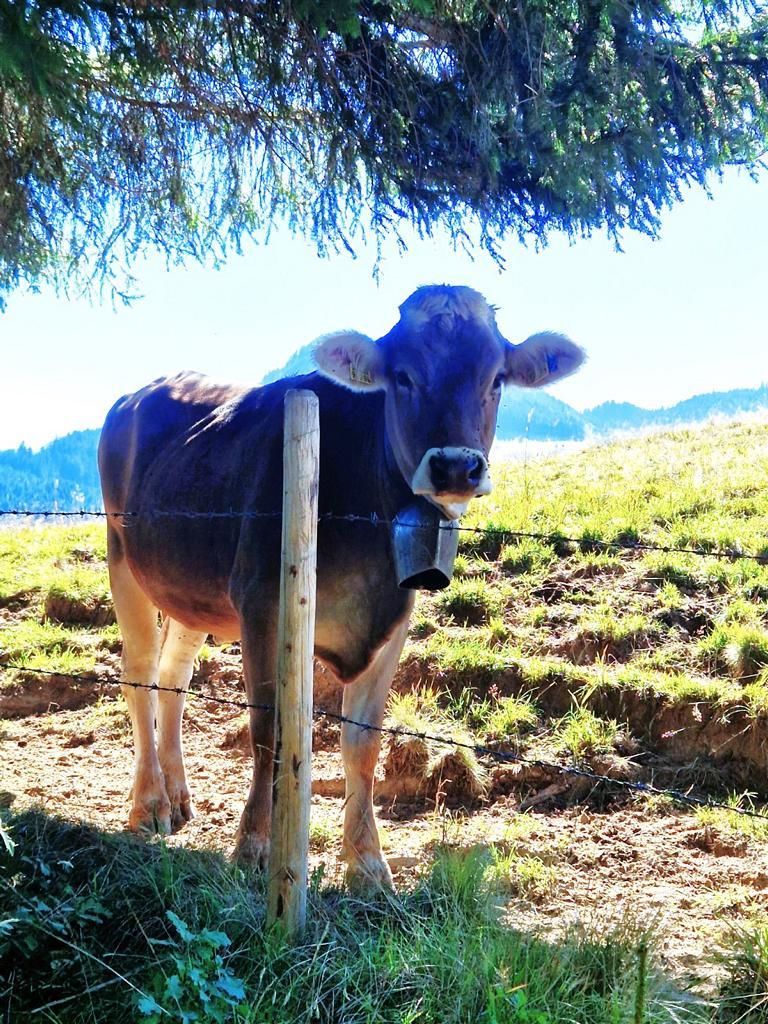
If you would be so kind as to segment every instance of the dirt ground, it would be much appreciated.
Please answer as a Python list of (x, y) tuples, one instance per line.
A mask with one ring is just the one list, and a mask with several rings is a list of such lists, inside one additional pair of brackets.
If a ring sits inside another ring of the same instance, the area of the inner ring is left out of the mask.
[[(658, 953), (666, 969), (682, 982), (707, 992), (717, 973), (710, 957), (724, 933), (740, 920), (768, 917), (768, 844), (700, 825), (694, 814), (625, 799), (600, 810), (588, 802), (567, 806), (531, 795), (531, 780), (522, 790), (506, 784), (507, 794), (467, 811), (399, 795), (397, 780), (381, 780), (377, 812), (383, 839), (397, 887), (411, 884), (437, 844), (509, 846), (512, 833), (517, 854), (534, 857), (551, 868), (544, 890), (522, 897), (511, 890), (502, 912), (513, 927), (555, 934), (577, 923), (607, 928), (628, 916), (642, 926), (654, 926)], [(102, 698), (78, 708), (63, 709), (41, 697), (20, 717), (6, 719), (0, 726), (0, 803), (17, 811), (34, 804), (51, 813), (114, 832), (125, 828), (133, 762), (128, 720), (113, 688), (105, 687)], [(185, 720), (186, 765), (197, 811), (194, 819), (168, 843), (229, 852), (249, 784), (249, 757), (244, 739), (243, 718), (232, 709), (189, 698)], [(326, 721), (316, 727), (313, 765), (312, 869), (322, 868), (326, 880), (342, 879), (337, 859), (343, 814), (343, 781), (336, 726)], [(242, 700), (233, 670), (196, 684), (205, 692)], [(515, 830), (522, 798), (534, 803), (528, 830)], [(328, 703), (329, 691), (325, 682), (322, 697)]]

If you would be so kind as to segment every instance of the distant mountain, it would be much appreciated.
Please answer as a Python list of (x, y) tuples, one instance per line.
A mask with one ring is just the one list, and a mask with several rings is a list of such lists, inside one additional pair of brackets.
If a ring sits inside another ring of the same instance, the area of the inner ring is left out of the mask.
[(685, 423), (700, 422), (716, 416), (729, 417), (768, 409), (768, 384), (764, 383), (754, 389), (736, 389), (725, 392), (714, 392), (698, 395), (669, 407), (648, 410), (628, 403), (606, 402), (582, 413), (583, 422), (594, 432), (600, 434)]
[[(511, 388), (503, 395), (499, 412), (497, 436), (500, 440), (523, 438), (534, 440), (581, 440), (588, 436), (601, 437), (619, 432), (700, 422), (715, 416), (729, 417), (768, 409), (768, 383), (753, 389), (744, 389), (698, 395), (667, 408), (645, 409), (629, 403), (606, 402), (582, 413), (545, 392)], [(73, 510), (102, 508), (96, 461), (99, 429), (75, 432), (53, 441), (36, 453), (24, 445), (14, 450), (0, 451), (0, 508), (12, 508)], [(312, 371), (312, 344), (297, 351), (284, 366), (268, 374), (263, 383)]]

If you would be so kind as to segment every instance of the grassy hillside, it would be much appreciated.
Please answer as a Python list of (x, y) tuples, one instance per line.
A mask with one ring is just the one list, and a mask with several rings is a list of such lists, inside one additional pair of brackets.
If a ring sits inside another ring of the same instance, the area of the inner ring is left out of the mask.
[[(566, 458), (495, 467), (496, 489), (464, 524), (549, 535), (548, 539), (504, 539), (493, 535), (464, 533), (454, 581), (444, 593), (421, 602), (409, 655), (442, 668), (483, 669), (487, 679), (513, 665), (532, 685), (554, 673), (592, 688), (618, 685), (712, 699), (738, 698), (756, 712), (765, 709), (768, 655), (768, 425), (731, 425), (678, 432), (590, 449)], [(604, 548), (600, 541), (689, 548), (727, 557)], [(759, 559), (738, 558), (741, 553), (757, 554)]]
[[(735, 873), (738, 855), (764, 865), (768, 828), (725, 811), (671, 812), (669, 802), (627, 795), (525, 766), (484, 766), (456, 751), (392, 739), (383, 746), (381, 791), (428, 802), (442, 813), (418, 876), (391, 899), (349, 900), (315, 874), (312, 923), (306, 941), (288, 952), (261, 929), (261, 886), (211, 853), (151, 847), (31, 811), (4, 815), (11, 832), (0, 866), (0, 994), (21, 1020), (25, 1011), (51, 1004), (41, 1018), (57, 1021), (192, 1019), (207, 1006), (208, 1019), (247, 1021), (493, 1022), (515, 1024), (764, 1021), (768, 966), (768, 917), (764, 871), (755, 865)], [(451, 587), (437, 595), (421, 595), (389, 713), (390, 723), (473, 739), (531, 758), (585, 765), (615, 778), (653, 782), (747, 806), (768, 786), (768, 425), (733, 425), (675, 432), (555, 459), (493, 466), (496, 492), (475, 507), (465, 526), (548, 534), (544, 540), (465, 532)], [(720, 958), (691, 970), (705, 978), (709, 1003), (680, 992), (680, 979), (665, 978), (660, 950), (669, 940), (630, 920), (609, 929), (564, 926), (547, 943), (503, 923), (511, 905), (519, 923), (540, 903), (551, 916), (600, 865), (596, 855), (573, 850), (578, 819), (561, 820), (569, 805), (580, 802), (606, 817), (613, 808), (631, 816), (630, 832), (668, 842), (678, 827), (682, 861), (694, 850), (734, 865), (680, 904), (681, 935), (706, 925), (706, 943)], [(0, 531), (0, 666), (11, 662), (60, 671), (116, 672), (119, 637), (110, 619), (101, 525)], [(0, 668), (0, 708), (22, 715), (26, 695), (84, 704), (96, 699), (86, 686), (42, 690), (39, 676)], [(83, 728), (114, 743), (120, 757), (128, 758), (126, 729), (116, 726), (117, 701), (100, 694)], [(564, 829), (546, 850), (535, 844), (526, 817), (510, 813), (516, 807), (550, 808)], [(0, 791), (15, 789), (6, 772), (21, 761), (29, 737), (9, 726), (0, 736)], [(598, 541), (637, 541), (709, 551), (709, 555), (603, 549)], [(206, 647), (196, 686), (215, 684), (232, 653)], [(335, 825), (325, 824), (313, 834), (317, 849), (327, 848)], [(80, 727), (62, 743), (61, 760), (83, 741)], [(493, 818), (508, 808), (501, 837), (491, 839)], [(55, 713), (42, 719), (53, 738)]]

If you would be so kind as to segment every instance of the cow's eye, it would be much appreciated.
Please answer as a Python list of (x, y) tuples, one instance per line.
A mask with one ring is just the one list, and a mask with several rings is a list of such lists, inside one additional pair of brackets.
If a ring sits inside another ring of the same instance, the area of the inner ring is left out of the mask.
[(494, 391), (498, 391), (503, 385), (505, 380), (505, 376), (502, 372), (496, 375), (493, 381), (492, 388)]
[(396, 385), (401, 388), (410, 390), (413, 386), (413, 382), (409, 376), (405, 371), (400, 370), (396, 372), (394, 377)]

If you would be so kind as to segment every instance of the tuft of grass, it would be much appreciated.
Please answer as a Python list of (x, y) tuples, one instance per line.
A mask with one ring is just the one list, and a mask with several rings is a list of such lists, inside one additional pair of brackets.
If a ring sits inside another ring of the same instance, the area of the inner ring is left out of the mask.
[(705, 665), (710, 669), (726, 669), (734, 678), (741, 679), (755, 678), (761, 670), (768, 665), (768, 631), (757, 625), (745, 624), (738, 620), (723, 623), (715, 627), (705, 639), (699, 642), (698, 649)]
[(733, 809), (702, 807), (695, 811), (696, 820), (703, 827), (712, 828), (727, 834), (744, 836), (761, 844), (768, 843), (768, 816), (765, 820), (738, 813), (738, 809), (742, 808), (752, 811), (765, 811), (757, 807), (749, 794), (732, 795), (727, 802), (733, 805)]
[(579, 633), (598, 643), (620, 643), (626, 641), (632, 643), (645, 639), (655, 631), (654, 625), (644, 613), (634, 613), (619, 616), (609, 604), (603, 604), (585, 611), (578, 624)]
[(435, 618), (420, 608), (412, 618), (410, 626), (410, 635), (418, 639), (422, 639), (430, 636), (439, 630), (439, 625)]
[(98, 633), (69, 628), (63, 625), (47, 621), (41, 622), (31, 618), (14, 619), (0, 629), (0, 648), (3, 652), (5, 660), (28, 668), (48, 669), (52, 672), (67, 672), (82, 673), (92, 670), (95, 664), (95, 651), (99, 643)]
[(587, 759), (591, 755), (610, 752), (614, 747), (619, 735), (619, 725), (613, 720), (600, 718), (587, 708), (579, 707), (563, 716), (555, 725), (553, 732), (553, 738), (556, 750), (570, 753), (576, 761)]
[(499, 698), (488, 714), (485, 723), (485, 731), (487, 739), (496, 740), (518, 739), (522, 734), (535, 728), (538, 723), (539, 717), (536, 706), (531, 700), (513, 696)]
[(659, 553), (654, 552), (644, 555), (643, 562), (646, 578), (650, 582), (662, 586), (666, 583), (672, 583), (680, 590), (688, 592), (694, 592), (704, 587), (706, 582), (702, 574), (702, 567), (699, 559), (694, 555), (671, 553)]
[(547, 864), (538, 857), (525, 855), (521, 856), (514, 853), (501, 853), (495, 848), (492, 852), (492, 862), (488, 872), (491, 883), (502, 891), (527, 900), (538, 902), (551, 893), (556, 883), (557, 871), (554, 865)]
[(657, 592), (657, 598), (661, 606), (668, 611), (675, 611), (679, 610), (684, 606), (685, 600), (679, 588), (674, 582), (666, 581)]
[(530, 625), (534, 627), (539, 627), (544, 625), (547, 621), (549, 612), (546, 605), (539, 604), (531, 607), (526, 610), (525, 617), (525, 621)]
[(471, 559), (467, 555), (460, 553), (455, 556), (453, 567), (453, 574), (457, 577), (464, 577), (469, 575), (469, 567), (471, 563)]
[(423, 653), (427, 659), (434, 662), (441, 672), (453, 674), (457, 676), (474, 676), (478, 681), (483, 678), (490, 677), (509, 668), (514, 652), (507, 648), (491, 647), (483, 641), (482, 633), (458, 637), (438, 633), (428, 638)]
[(557, 560), (557, 556), (552, 546), (542, 541), (531, 538), (521, 538), (503, 547), (499, 556), (499, 563), (504, 572), (517, 575), (541, 572), (549, 568), (551, 564)]
[[(483, 796), (488, 786), (488, 773), (473, 751), (464, 746), (438, 743), (418, 735), (392, 735), (388, 737), (389, 750), (385, 770), (389, 774), (412, 774), (439, 786), (446, 777), (457, 783), (462, 792), (472, 796)], [(443, 705), (437, 692), (428, 688), (401, 694), (391, 693), (385, 724), (387, 728), (418, 734), (427, 734), (447, 739), (457, 744), (473, 745), (476, 740), (463, 724), (453, 717)]]
[(471, 558), (463, 553), (459, 553), (454, 560), (453, 572), (456, 577), (475, 577), (485, 575), (492, 566), (494, 564), (486, 559), (478, 558)]
[(310, 849), (315, 852), (322, 852), (328, 849), (334, 842), (338, 835), (338, 830), (333, 828), (327, 821), (310, 820), (309, 839)]
[(88, 711), (83, 723), (84, 732), (95, 731), (102, 731), (113, 738), (128, 738), (131, 734), (131, 725), (129, 711), (123, 695), (119, 692), (113, 697), (100, 696), (95, 703)]
[(480, 625), (486, 623), (499, 612), (500, 601), (498, 594), (481, 579), (454, 579), (436, 600), (436, 606), (441, 612), (459, 625)]
[(726, 975), (719, 988), (715, 1024), (761, 1024), (767, 1019), (768, 1003), (768, 924), (754, 927), (735, 927), (731, 930), (726, 950), (717, 957), (721, 969)]
[(768, 668), (764, 668), (758, 675), (754, 681), (744, 686), (740, 695), (748, 712), (753, 716), (768, 716)]
[(722, 618), (724, 623), (738, 623), (751, 626), (759, 626), (766, 616), (766, 610), (764, 602), (758, 602), (742, 597), (737, 597), (730, 601), (724, 610)]
[(500, 647), (505, 645), (509, 639), (510, 635), (510, 631), (508, 626), (499, 615), (489, 620), (485, 633), (490, 647)]

